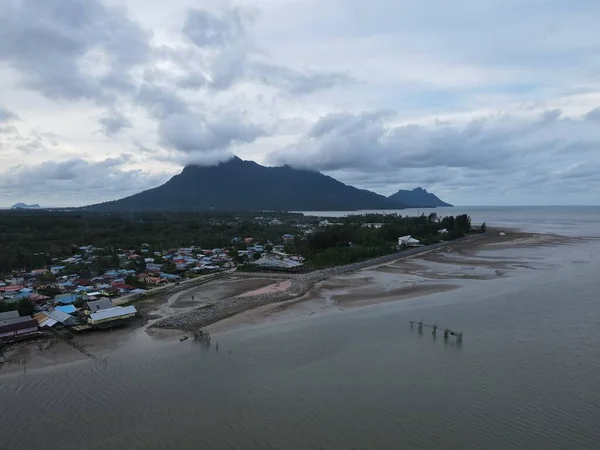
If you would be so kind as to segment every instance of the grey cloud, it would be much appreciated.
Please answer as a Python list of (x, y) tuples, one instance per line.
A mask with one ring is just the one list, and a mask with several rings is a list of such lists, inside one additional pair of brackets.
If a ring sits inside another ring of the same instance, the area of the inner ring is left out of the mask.
[[(86, 204), (109, 200), (138, 192), (161, 184), (169, 178), (170, 174), (163, 173), (154, 175), (138, 170), (124, 170), (123, 165), (130, 161), (130, 157), (123, 155), (116, 158), (110, 158), (97, 162), (76, 158), (63, 161), (46, 161), (34, 166), (14, 166), (0, 181), (0, 195), (5, 199), (10, 199), (15, 202), (25, 200), (38, 202), (48, 206), (68, 206)], [(30, 180), (37, 180), (33, 184)]]
[(124, 116), (118, 111), (111, 111), (106, 115), (98, 120), (102, 127), (102, 131), (105, 135), (109, 136), (113, 136), (118, 133), (123, 129), (132, 127), (131, 121)]
[[(17, 70), (22, 75), (22, 84), (49, 97), (68, 100), (89, 99), (102, 103), (113, 102), (115, 92), (131, 88), (130, 71), (135, 66), (146, 62), (150, 54), (149, 40), (151, 36), (117, 10), (106, 7), (98, 0), (49, 0), (40, 2), (36, 0), (23, 0), (18, 2), (2, 2), (0, 9), (0, 59)], [(86, 57), (91, 59), (86, 68)], [(105, 64), (97, 62), (105, 60)]]
[(207, 47), (224, 46), (240, 40), (245, 34), (245, 29), (244, 24), (245, 18), (241, 9), (237, 8), (231, 8), (231, 9), (219, 11), (220, 12), (196, 9), (190, 9), (187, 14), (185, 23), (182, 30), (185, 36), (198, 47)]
[(600, 122), (600, 106), (588, 112), (585, 116), (585, 118), (589, 121), (596, 121)]
[[(423, 125), (389, 126), (389, 116), (338, 114), (322, 117), (296, 144), (271, 153), (267, 159), (274, 164), (284, 164), (339, 174), (342, 180), (357, 182), (361, 187), (386, 186), (408, 182), (413, 185), (424, 184), (430, 187), (436, 179), (445, 186), (488, 186), (492, 189), (507, 188), (511, 182), (515, 185), (531, 185), (536, 180), (539, 188), (579, 176), (596, 177), (595, 189), (600, 190), (600, 137), (594, 125), (588, 121), (561, 116), (560, 112), (552, 111), (530, 118), (506, 115), (477, 118), (465, 124), (448, 122)], [(580, 166), (572, 166), (574, 154)]]
[(0, 122), (6, 122), (18, 119), (17, 115), (11, 111), (1, 106), (0, 107)]
[(321, 90), (328, 89), (338, 85), (346, 84), (353, 81), (352, 77), (349, 74), (340, 72), (318, 72), (314, 71), (302, 72), (289, 68), (272, 64), (260, 63), (253, 63), (251, 67), (252, 73), (256, 79), (267, 85), (274, 86), (288, 92), (295, 94), (306, 94)]
[[(303, 71), (257, 60), (256, 56), (265, 53), (252, 45), (245, 26), (252, 18), (251, 12), (234, 7), (226, 10), (214, 11), (195, 9), (188, 10), (185, 23), (182, 29), (183, 34), (196, 46), (210, 55), (203, 68), (208, 75), (209, 79), (198, 71), (192, 71), (190, 75), (179, 80), (178, 86), (189, 89), (198, 89), (206, 87), (216, 90), (225, 90), (242, 81), (250, 81), (273, 87), (292, 94), (306, 94), (354, 81), (347, 73), (339, 72), (307, 70)], [(172, 60), (177, 60), (180, 65), (187, 66), (188, 61), (174, 55), (172, 50), (162, 50)]]
[(139, 104), (147, 108), (152, 116), (159, 119), (163, 119), (173, 114), (186, 114), (189, 110), (187, 103), (182, 99), (173, 91), (167, 88), (157, 86), (148, 84), (143, 84), (137, 93), (136, 100)]
[(229, 147), (236, 144), (252, 142), (266, 133), (261, 127), (246, 120), (241, 116), (234, 114), (225, 115), (214, 120), (210, 120), (198, 114), (191, 113), (185, 114), (172, 115), (162, 120), (159, 126), (159, 134), (162, 145), (175, 150), (183, 154), (182, 161), (191, 162), (195, 159), (199, 162), (214, 162), (225, 159), (231, 155)]

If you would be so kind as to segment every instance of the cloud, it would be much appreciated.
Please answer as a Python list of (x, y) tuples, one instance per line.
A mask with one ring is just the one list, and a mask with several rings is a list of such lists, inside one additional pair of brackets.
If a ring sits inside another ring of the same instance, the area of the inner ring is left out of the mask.
[(61, 161), (47, 161), (31, 166), (20, 165), (11, 167), (9, 172), (0, 180), (0, 192), (3, 198), (21, 199), (29, 201), (35, 201), (46, 206), (69, 206), (108, 200), (132, 194), (164, 183), (171, 176), (165, 173), (153, 174), (134, 169), (123, 169), (124, 165), (132, 160), (127, 154), (116, 158), (110, 158), (100, 161), (90, 161), (79, 158), (74, 158)]
[(2, 122), (6, 122), (18, 119), (17, 115), (11, 111), (1, 106), (0, 107), (0, 123)]
[(600, 106), (588, 112), (585, 116), (586, 119), (590, 121), (600, 122)]
[(100, 103), (110, 103), (115, 93), (131, 86), (130, 70), (134, 67), (145, 63), (150, 55), (149, 34), (119, 11), (105, 6), (99, 0), (49, 0), (41, 2), (34, 0), (22, 0), (17, 2), (2, 2), (0, 9), (0, 58), (20, 73), (22, 85), (39, 92), (47, 97), (66, 100), (90, 99)]
[(175, 150), (183, 154), (181, 160), (188, 163), (205, 164), (210, 164), (225, 160), (233, 156), (229, 149), (233, 145), (241, 143), (250, 143), (267, 132), (263, 128), (246, 120), (243, 116), (236, 114), (227, 114), (213, 119), (209, 119), (199, 114), (189, 113), (172, 115), (160, 122), (159, 129), (159, 134), (162, 145)]
[(234, 7), (215, 11), (192, 9), (188, 10), (182, 33), (199, 49), (208, 51), (207, 64), (201, 69), (209, 74), (209, 80), (200, 72), (183, 77), (179, 82), (180, 87), (198, 89), (206, 87), (216, 90), (226, 90), (243, 81), (248, 81), (276, 88), (288, 93), (302, 95), (349, 83), (355, 81), (348, 73), (331, 71), (300, 70), (268, 62), (268, 53), (254, 45), (245, 26), (252, 24), (256, 12)]
[(388, 186), (389, 191), (397, 189), (401, 184), (440, 183), (447, 187), (478, 186), (493, 190), (523, 189), (527, 186), (541, 189), (577, 178), (589, 180), (593, 189), (600, 190), (600, 137), (596, 125), (580, 117), (563, 116), (561, 111), (552, 110), (533, 115), (503, 114), (479, 117), (465, 122), (453, 121), (435, 122), (425, 125), (395, 125), (388, 114), (334, 114), (321, 117), (303, 137), (291, 146), (272, 152), (267, 159), (274, 164), (284, 164), (337, 174), (342, 179), (358, 183), (361, 187)]
[(197, 9), (189, 9), (187, 15), (182, 31), (185, 36), (198, 47), (222, 47), (241, 40), (245, 35), (245, 28), (244, 24), (249, 18), (248, 13), (244, 13), (238, 6), (233, 8), (219, 11), (212, 11)]
[(117, 111), (111, 111), (97, 121), (102, 125), (102, 132), (107, 136), (113, 136), (118, 133), (122, 130), (126, 128), (131, 128), (132, 124), (130, 120)]
[(176, 92), (168, 88), (146, 84), (143, 84), (138, 91), (136, 99), (139, 104), (145, 107), (154, 118), (163, 119), (173, 114), (186, 114), (189, 110), (189, 106), (183, 99), (178, 96)]
[(349, 74), (341, 72), (314, 71), (302, 72), (286, 67), (271, 64), (254, 62), (251, 66), (250, 70), (255, 79), (267, 85), (276, 87), (292, 94), (307, 94), (341, 85), (352, 83), (354, 80)]

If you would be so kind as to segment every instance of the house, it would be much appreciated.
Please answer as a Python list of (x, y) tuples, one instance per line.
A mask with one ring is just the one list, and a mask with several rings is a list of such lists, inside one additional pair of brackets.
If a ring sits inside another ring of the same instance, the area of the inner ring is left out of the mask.
[(46, 311), (41, 312), (51, 319), (66, 326), (72, 326), (77, 324), (78, 320), (74, 317), (62, 311), (53, 309)]
[(39, 328), (50, 328), (57, 324), (59, 322), (45, 314), (44, 312), (35, 313), (33, 317), (38, 323)]
[(98, 300), (86, 302), (84, 307), (86, 311), (93, 313), (97, 312), (101, 310), (110, 309), (114, 308), (115, 306), (111, 300), (107, 298), (103, 298)]
[(284, 234), (282, 237), (284, 241), (294, 240), (292, 239), (294, 239), (294, 235), (290, 234)]
[(162, 277), (156, 276), (148, 276), (144, 279), (146, 283), (155, 285), (164, 284), (168, 282), (168, 280)]
[(264, 257), (250, 263), (256, 265), (264, 269), (285, 270), (293, 270), (301, 268), (303, 265), (301, 262), (290, 259), (279, 259), (272, 257)]
[(105, 328), (119, 325), (124, 323), (137, 314), (137, 311), (134, 306), (130, 306), (122, 307), (118, 306), (109, 309), (105, 309), (91, 314), (88, 319), (89, 324), (97, 328)]
[(77, 310), (74, 305), (70, 304), (72, 305), (55, 306), (57, 307), (53, 308), (57, 311), (59, 311), (63, 312), (67, 314), (72, 314), (76, 313)]
[(36, 276), (40, 276), (45, 274), (49, 272), (49, 269), (45, 268), (41, 269), (35, 269), (31, 271), (31, 275)]
[(8, 311), (6, 312), (0, 312), (0, 322), (4, 320), (17, 318), (20, 317), (18, 311)]
[(68, 304), (72, 304), (80, 298), (80, 296), (72, 293), (64, 293), (66, 294), (61, 294), (55, 297), (55, 301), (59, 303), (64, 305)]
[(8, 339), (38, 331), (38, 322), (30, 316), (25, 316), (21, 317), (17, 317), (0, 320), (0, 338)]
[(449, 231), (445, 228), (437, 231), (439, 232), (437, 233), (443, 234), (447, 234), (448, 232)]
[(28, 298), (29, 300), (35, 303), (42, 303), (48, 300), (50, 300), (50, 297), (37, 293), (33, 293), (28, 296)]
[(412, 238), (411, 234), (406, 236), (400, 237), (398, 239), (398, 246), (406, 246), (410, 247), (421, 246), (420, 241), (416, 239)]
[(132, 294), (142, 294), (146, 292), (147, 292), (147, 290), (139, 288), (137, 288), (131, 291)]
[(117, 288), (120, 293), (127, 293), (135, 289), (135, 287), (124, 283), (117, 283), (112, 285), (113, 288)]
[(165, 279), (169, 281), (176, 281), (181, 279), (181, 277), (180, 276), (166, 273), (160, 273), (160, 276)]
[(15, 275), (9, 281), (11, 285), (22, 285), (24, 282), (24, 278), (23, 276)]
[(66, 267), (67, 266), (54, 266), (50, 267), (50, 272), (54, 275), (55, 275), (63, 271)]

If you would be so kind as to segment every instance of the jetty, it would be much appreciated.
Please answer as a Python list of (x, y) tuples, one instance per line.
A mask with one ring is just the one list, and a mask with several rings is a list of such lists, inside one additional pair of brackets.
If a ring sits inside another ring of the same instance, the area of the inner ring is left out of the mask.
[[(423, 333), (423, 327), (432, 328), (432, 334), (435, 336), (439, 327), (437, 324), (430, 324), (423, 322), (423, 320), (418, 321), (409, 321), (411, 330), (416, 325), (417, 325), (419, 333)], [(450, 336), (456, 337), (456, 343), (462, 343), (463, 337), (463, 331), (458, 332), (445, 327), (443, 330), (444, 334), (444, 339), (448, 340)]]

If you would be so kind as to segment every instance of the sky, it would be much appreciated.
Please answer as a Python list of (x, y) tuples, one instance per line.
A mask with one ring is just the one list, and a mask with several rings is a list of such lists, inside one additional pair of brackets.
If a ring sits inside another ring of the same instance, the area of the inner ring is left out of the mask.
[(457, 205), (506, 205), (599, 204), (600, 190), (600, 2), (596, 0), (456, 0), (238, 0), (4, 0), (0, 2), (0, 207), (22, 202), (53, 206), (78, 206), (120, 198), (162, 184), (188, 164), (212, 165), (236, 156), (268, 165), (283, 165), (321, 171), (349, 184), (385, 195), (420, 186)]

